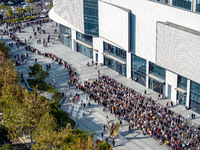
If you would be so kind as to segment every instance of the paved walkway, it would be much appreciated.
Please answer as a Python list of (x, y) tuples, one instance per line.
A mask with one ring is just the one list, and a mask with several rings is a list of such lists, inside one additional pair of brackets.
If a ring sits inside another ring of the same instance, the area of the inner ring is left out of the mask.
[[(67, 88), (67, 82), (70, 78), (66, 70), (57, 64), (51, 61), (51, 59), (28, 52), (29, 53), (29, 57), (26, 65), (17, 66), (17, 70), (21, 73), (23, 73), (25, 78), (27, 78), (28, 69), (29, 65), (34, 65), (34, 59), (37, 58), (39, 63), (43, 65), (44, 68), (47, 64), (51, 63), (52, 68), (50, 72), (50, 77), (46, 78), (46, 82), (50, 83), (54, 82), (52, 80), (54, 76), (56, 80), (56, 89), (66, 94), (66, 98), (61, 107), (61, 109), (67, 111), (78, 124), (79, 128), (88, 130), (90, 134), (93, 131), (97, 133), (95, 138), (101, 138), (101, 134), (103, 126), (106, 122), (105, 115), (106, 117), (106, 113), (102, 111), (102, 107), (98, 105), (91, 101), (91, 107), (92, 111), (91, 115), (88, 111), (89, 107), (87, 107), (84, 111), (79, 102), (78, 104), (73, 104), (69, 101), (69, 97), (70, 93), (72, 94), (79, 93), (81, 97), (81, 100), (85, 101), (85, 95), (81, 92), (76, 90), (75, 87)], [(83, 81), (92, 78), (96, 78), (98, 74), (94, 67), (94, 66), (87, 67), (85, 63), (92, 60), (79, 53), (73, 51), (69, 48), (57, 42), (57, 44), (53, 44), (49, 43), (47, 47), (43, 47), (42, 44), (37, 44), (36, 39), (33, 39), (29, 44), (41, 51), (52, 53), (66, 61), (76, 70), (79, 76), (79, 81)], [(160, 146), (158, 142), (152, 138), (148, 136), (144, 136), (140, 130), (136, 130), (130, 134), (128, 132), (128, 123), (125, 121), (123, 121), (123, 125), (120, 129), (120, 134), (122, 137), (123, 141), (128, 143), (123, 145), (115, 147), (115, 149), (124, 149), (122, 150), (131, 149), (135, 149), (139, 150), (146, 149), (152, 150), (153, 149), (169, 149), (165, 146)], [(147, 90), (148, 95), (157, 100), (158, 93), (146, 88), (135, 82), (120, 75), (116, 72), (109, 68), (103, 66), (97, 68), (100, 70), (101, 74), (108, 75), (120, 82), (121, 82), (137, 91), (142, 93)], [(15, 33), (21, 40), (23, 40), (31, 35), (33, 36), (32, 27), (25, 28), (25, 33)], [(181, 114), (183, 116), (187, 117), (192, 111), (185, 111), (183, 106), (178, 105), (170, 109)], [(14, 47), (10, 53), (12, 55), (23, 54), (27, 51), (21, 46), (19, 51)], [(46, 31), (52, 35), (55, 28), (59, 27), (50, 27), (50, 23), (47, 23), (42, 26)], [(200, 115), (196, 113), (196, 118), (191, 121), (200, 125)], [(107, 113), (110, 120), (117, 121), (113, 114)], [(4, 41), (7, 46), (10, 41), (11, 40), (4, 36)], [(47, 38), (47, 34), (42, 34), (37, 36), (42, 39)], [(161, 103), (165, 105), (169, 100), (158, 100), (157, 102)], [(54, 35), (53, 38), (57, 38), (57, 35)], [(107, 135), (107, 131), (103, 134)], [(86, 115), (83, 115), (83, 110)]]

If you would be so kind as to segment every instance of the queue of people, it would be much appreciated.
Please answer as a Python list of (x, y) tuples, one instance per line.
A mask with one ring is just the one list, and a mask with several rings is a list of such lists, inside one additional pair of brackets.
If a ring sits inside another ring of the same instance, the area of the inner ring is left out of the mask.
[(123, 119), (127, 120), (130, 124), (129, 129), (130, 131), (136, 128), (142, 130), (144, 135), (148, 134), (156, 139), (158, 139), (161, 144), (167, 145), (176, 150), (195, 150), (200, 149), (200, 126), (197, 127), (179, 114), (176, 114), (166, 107), (158, 104), (154, 102), (153, 98), (148, 98), (132, 89), (125, 86), (123, 84), (116, 81), (108, 76), (102, 76), (97, 79), (93, 79), (84, 82), (84, 86), (83, 90), (96, 102), (102, 105), (106, 108), (112, 113), (119, 119)]

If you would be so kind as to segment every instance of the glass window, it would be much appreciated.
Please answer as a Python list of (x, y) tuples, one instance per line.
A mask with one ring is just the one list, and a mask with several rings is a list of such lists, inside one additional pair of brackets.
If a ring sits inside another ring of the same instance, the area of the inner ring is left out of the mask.
[(89, 35), (99, 36), (99, 32), (98, 19), (98, 0), (84, 0), (84, 24), (85, 34), (91, 34)]
[(158, 81), (152, 78), (149, 78), (149, 88), (152, 89), (152, 90), (157, 92), (161, 94), (165, 94), (165, 84)]
[(105, 52), (114, 56), (124, 61), (126, 61), (126, 51), (123, 50), (110, 44), (106, 42), (103, 42), (104, 52)]
[(137, 56), (133, 54), (132, 53), (131, 62), (131, 76), (133, 80), (136, 80), (137, 78), (137, 82), (145, 86), (146, 84), (146, 60)]
[(164, 4), (168, 4), (168, 0), (151, 0), (154, 1), (159, 2)]
[(190, 105), (195, 112), (196, 110), (196, 112), (200, 113), (200, 84), (199, 84), (195, 82), (191, 81), (190, 94)]
[(70, 39), (71, 37), (71, 29), (67, 27), (60, 24), (59, 26), (60, 30), (60, 33), (64, 35), (66, 34), (69, 35)]
[(173, 0), (172, 5), (175, 6), (183, 8), (190, 10), (191, 10), (191, 1), (193, 0)]
[(75, 50), (80, 53), (92, 59), (93, 59), (93, 50), (81, 44), (76, 42), (76, 49)]
[(108, 57), (104, 56), (104, 65), (105, 65), (110, 68), (114, 70), (120, 74), (124, 76), (126, 76), (126, 64), (122, 64), (119, 62)]
[(186, 78), (179, 75), (178, 76), (178, 80), (177, 87), (179, 87), (185, 90), (186, 92), (187, 90), (187, 79)]
[(60, 32), (60, 42), (64, 45), (69, 47), (72, 48), (72, 44), (71, 33), (71, 29), (67, 27), (60, 24), (59, 26)]
[(197, 0), (196, 3), (196, 12), (200, 12), (200, 0)]
[(158, 77), (161, 79), (165, 80), (166, 69), (163, 68), (153, 63), (149, 62), (149, 73)]
[(92, 36), (81, 34), (83, 33), (77, 32), (76, 33), (76, 39), (81, 41), (92, 46), (93, 41)]

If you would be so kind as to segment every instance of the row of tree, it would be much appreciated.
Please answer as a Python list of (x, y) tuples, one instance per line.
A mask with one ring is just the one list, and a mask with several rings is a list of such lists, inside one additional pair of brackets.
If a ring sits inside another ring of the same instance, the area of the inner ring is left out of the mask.
[[(25, 13), (26, 12), (30, 13), (31, 14), (32, 14), (34, 9), (32, 9), (34, 8), (29, 6), (27, 7), (25, 8), (27, 9), (23, 9), (22, 7), (17, 8), (17, 11), (16, 9), (18, 17), (22, 17)], [(7, 15), (10, 19), (13, 13), (12, 9), (8, 9), (6, 12)]]
[(7, 49), (1, 42), (0, 45), (0, 108), (3, 112), (3, 124), (8, 130), (8, 134), (10, 139), (18, 138), (24, 133), (29, 133), (31, 140), (34, 144), (33, 145), (34, 149), (38, 150), (43, 149), (41, 150), (62, 149), (62, 150), (69, 149), (79, 150), (92, 149), (113, 149), (108, 143), (104, 142), (100, 143), (97, 145), (94, 144), (94, 134), (89, 135), (87, 131), (81, 131), (80, 129), (72, 130), (70, 126), (62, 127), (59, 126), (53, 114), (55, 107), (53, 104), (49, 104), (48, 100), (41, 96), (38, 91), (28, 92), (25, 87), (20, 87), (18, 80), (18, 74), (13, 65), (12, 60), (8, 59)]

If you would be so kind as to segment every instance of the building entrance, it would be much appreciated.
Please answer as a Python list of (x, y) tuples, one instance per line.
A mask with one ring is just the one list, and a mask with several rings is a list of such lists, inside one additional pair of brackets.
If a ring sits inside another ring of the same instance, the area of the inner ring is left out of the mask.
[(182, 106), (186, 106), (186, 94), (179, 91), (177, 91), (177, 98), (179, 102), (179, 104), (184, 105)]
[(126, 76), (126, 64), (122, 64), (117, 61), (112, 59), (105, 56), (104, 57), (104, 65), (105, 65), (114, 70), (120, 74), (124, 76)]
[(152, 78), (149, 78), (149, 88), (156, 92), (160, 93), (161, 94), (165, 95), (165, 84), (158, 81)]

